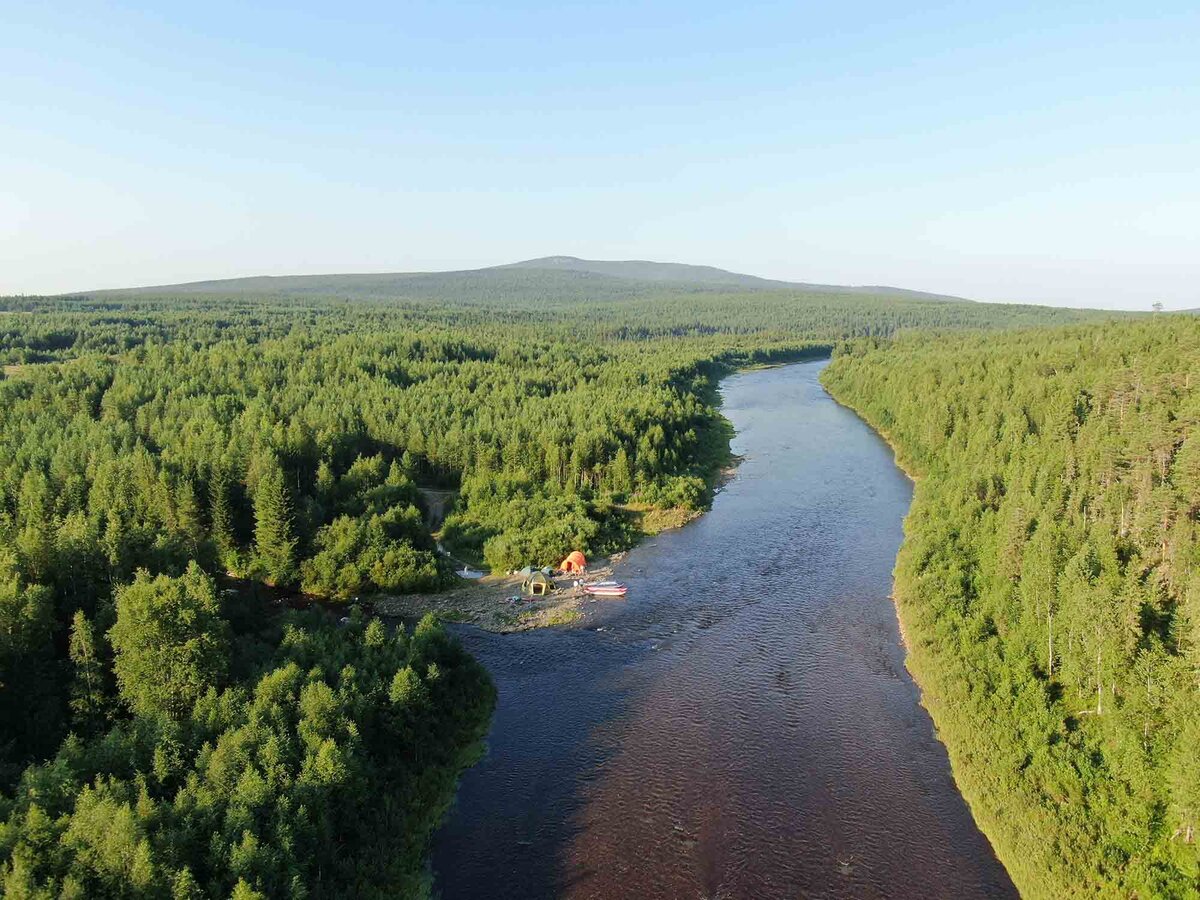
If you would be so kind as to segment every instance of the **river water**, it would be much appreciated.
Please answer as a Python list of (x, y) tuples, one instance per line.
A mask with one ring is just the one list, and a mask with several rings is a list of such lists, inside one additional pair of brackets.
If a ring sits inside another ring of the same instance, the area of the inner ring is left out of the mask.
[(617, 574), (631, 586), (628, 600), (588, 603), (583, 627), (504, 636), (463, 628), (463, 641), (493, 673), (500, 698), (485, 759), (463, 777), (455, 807), (434, 844), (436, 886), (446, 900), (461, 898), (1009, 898), (1017, 894), (954, 786), (945, 753), (906, 671), (890, 594), (892, 568), (912, 490), (884, 442), (819, 386), (819, 361), (734, 375), (723, 382), (724, 413), (736, 427), (734, 450), (745, 459), (704, 518), (635, 548)]

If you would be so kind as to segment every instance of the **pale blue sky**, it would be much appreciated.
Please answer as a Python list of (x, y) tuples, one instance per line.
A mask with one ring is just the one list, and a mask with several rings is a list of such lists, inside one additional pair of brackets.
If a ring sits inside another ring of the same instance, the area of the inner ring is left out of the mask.
[(947, 4), (897, 12), (896, 3), (773, 4), (345, 3), (254, 5), (220, 2), (144, 6), (0, 1), (0, 292), (49, 292), (242, 275), (464, 268), (550, 254), (704, 263), (783, 279), (896, 285), (989, 299), (1142, 308), (1159, 299), (1172, 308), (1200, 306), (1200, 4)]

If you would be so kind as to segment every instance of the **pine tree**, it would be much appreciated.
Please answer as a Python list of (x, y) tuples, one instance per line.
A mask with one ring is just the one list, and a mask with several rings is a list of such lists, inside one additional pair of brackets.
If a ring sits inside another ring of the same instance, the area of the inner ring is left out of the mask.
[(189, 868), (185, 865), (175, 876), (172, 882), (171, 900), (201, 900), (204, 894)]
[(183, 536), (189, 559), (199, 560), (204, 539), (204, 528), (193, 482), (185, 478), (179, 484), (176, 490), (176, 526)]
[(283, 470), (273, 453), (262, 461), (254, 499), (257, 564), (267, 582), (275, 585), (290, 584), (296, 575), (296, 540), (293, 534), (293, 519), (291, 503), (287, 490)]
[(318, 465), (316, 483), (315, 499), (321, 506), (327, 512), (333, 508), (336, 498), (336, 478), (328, 461), (323, 459)]
[(119, 512), (115, 510), (108, 510), (105, 514), (105, 523), (101, 543), (108, 565), (108, 575), (111, 584), (117, 582), (122, 576), (126, 558), (126, 528)]
[(1193, 712), (1181, 730), (1168, 774), (1172, 803), (1177, 818), (1179, 834), (1186, 844), (1194, 844), (1197, 839), (1197, 832), (1200, 828), (1200, 719)]
[(237, 548), (233, 527), (233, 518), (229, 493), (229, 474), (225, 466), (216, 466), (209, 484), (211, 531), (212, 539), (222, 565), (229, 569), (235, 568)]
[(82, 610), (77, 610), (73, 618), (70, 636), (69, 655), (74, 671), (70, 694), (70, 706), (73, 717), (73, 730), (84, 735), (96, 734), (105, 724), (108, 714), (109, 702), (106, 690), (107, 671), (98, 649), (96, 635), (92, 624)]
[(21, 557), (22, 567), (32, 581), (48, 582), (53, 558), (53, 529), (49, 479), (39, 470), (30, 468), (22, 479), (18, 504), (18, 520), (22, 526), (17, 536), (16, 545)]
[(610, 488), (613, 492), (620, 494), (627, 494), (633, 490), (633, 480), (632, 471), (625, 447), (622, 444), (609, 467), (608, 475)]

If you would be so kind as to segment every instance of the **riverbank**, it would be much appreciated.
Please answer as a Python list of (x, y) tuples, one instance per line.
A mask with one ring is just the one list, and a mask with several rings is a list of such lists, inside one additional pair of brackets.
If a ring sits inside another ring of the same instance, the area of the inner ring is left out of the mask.
[(915, 466), (889, 432), (871, 421), (854, 403), (844, 396), (839, 396), (829, 384), (823, 372), (819, 379), (820, 384), (834, 401), (839, 405), (851, 411), (868, 426), (868, 428), (886, 443), (892, 452), (895, 464), (915, 485), (919, 483), (922, 477), (915, 470)]
[[(839, 397), (829, 385), (823, 374), (818, 378), (822, 387), (837, 404), (852, 412), (891, 449), (894, 464), (914, 484), (914, 492), (922, 477), (916, 473), (913, 464), (902, 455), (901, 450), (888, 432), (870, 422), (867, 418), (854, 404), (844, 397)], [(889, 597), (894, 610), (901, 643), (905, 653), (906, 659), (912, 648), (909, 637), (909, 631), (901, 610), (901, 601), (893, 578), (893, 585)]]
[[(1200, 331), (1180, 318), (1048, 331), (1023, 330), (994, 335), (912, 336), (874, 345), (863, 342), (830, 366), (827, 381), (872, 420), (892, 428), (926, 476), (916, 491), (895, 568), (895, 592), (914, 639), (907, 664), (945, 744), (960, 791), (1025, 895), (1041, 897), (1194, 897), (1200, 887), (1200, 858), (1187, 838), (1195, 816), (1179, 797), (1200, 782), (1183, 776), (1199, 742), (1189, 729), (1194, 680), (1169, 637), (1179, 633), (1186, 592), (1187, 541), (1170, 523), (1186, 520), (1190, 505), (1185, 483), (1172, 481), (1182, 457), (1146, 455), (1145, 435), (1155, 435), (1156, 446), (1186, 448), (1189, 376), (1196, 368)], [(1152, 499), (1127, 496), (1128, 485), (1157, 485)], [(1138, 385), (1138, 402), (1126, 403), (1127, 385)], [(1128, 520), (1153, 524), (1127, 529)]]
[(583, 593), (581, 585), (614, 578), (629, 550), (649, 538), (680, 529), (702, 517), (711, 508), (712, 498), (734, 478), (740, 458), (727, 451), (722, 464), (716, 468), (705, 507), (696, 509), (677, 507), (663, 509), (634, 503), (624, 504), (621, 509), (633, 520), (639, 536), (630, 548), (592, 560), (584, 576), (562, 576), (553, 579), (557, 590), (545, 597), (526, 597), (522, 592), (523, 577), (516, 575), (487, 575), (477, 579), (460, 578), (457, 584), (441, 592), (400, 595), (382, 595), (370, 599), (374, 613), (384, 616), (417, 619), (431, 612), (444, 621), (472, 625), (495, 633), (514, 633), (538, 628), (574, 625), (582, 619), (585, 605), (598, 602), (624, 602), (619, 600), (598, 600)]
[(475, 580), (461, 579), (461, 583), (445, 591), (434, 593), (381, 596), (372, 599), (373, 611), (379, 615), (415, 620), (430, 612), (446, 621), (468, 624), (496, 633), (512, 633), (544, 627), (572, 625), (581, 619), (583, 606), (590, 602), (622, 602), (618, 601), (598, 601), (583, 593), (581, 585), (611, 578), (626, 553), (622, 552), (593, 562), (584, 577), (572, 575), (553, 578), (556, 590), (546, 597), (527, 597), (522, 594), (523, 577), (519, 575), (488, 575)]
[[(629, 550), (593, 560), (583, 578), (572, 575), (555, 578), (556, 592), (544, 597), (526, 597), (522, 592), (523, 577), (515, 575), (487, 575), (478, 579), (461, 578), (452, 588), (434, 593), (378, 596), (370, 600), (374, 613), (384, 616), (417, 619), (431, 612), (444, 621), (472, 625), (495, 633), (514, 633), (538, 628), (574, 625), (582, 619), (585, 605), (598, 602), (624, 602), (619, 600), (601, 600), (585, 595), (580, 588), (584, 584), (613, 579)], [(660, 509), (647, 505), (625, 504), (622, 509), (634, 520), (639, 536), (633, 547), (648, 538), (679, 529), (700, 518), (711, 508), (712, 499), (734, 476), (741, 458), (730, 454), (716, 471), (707, 504), (701, 509), (675, 508)]]
[[(706, 482), (703, 503), (697, 507), (659, 507), (633, 500), (617, 506), (637, 537), (625, 549), (593, 560), (584, 578), (565, 576), (555, 579), (556, 590), (547, 597), (524, 597), (521, 576), (489, 575), (476, 579), (463, 579), (445, 591), (404, 595), (381, 595), (369, 600), (376, 615), (415, 619), (431, 612), (444, 621), (472, 625), (495, 633), (511, 633), (546, 627), (569, 626), (581, 621), (586, 603), (609, 602), (586, 596), (579, 587), (584, 584), (613, 578), (628, 551), (648, 538), (679, 529), (702, 517), (710, 508), (717, 493), (734, 477), (741, 458), (732, 453), (731, 443), (736, 431), (721, 412), (720, 382), (733, 374), (780, 367), (788, 363), (759, 363), (737, 368), (717, 367), (697, 395), (718, 414), (699, 433), (693, 471)], [(450, 498), (440, 497), (435, 519), (441, 520)], [(482, 560), (469, 560), (473, 566), (482, 565)]]
[[(695, 395), (717, 414), (699, 430), (691, 471), (705, 482), (703, 501), (698, 507), (659, 507), (633, 499), (616, 507), (629, 520), (630, 532), (637, 536), (620, 552), (595, 560), (582, 583), (614, 578), (626, 553), (647, 539), (682, 528), (707, 514), (717, 493), (733, 479), (742, 460), (731, 451), (736, 429), (722, 413), (721, 383), (731, 376), (773, 369), (829, 356), (829, 347), (807, 347), (783, 359), (735, 366), (717, 361), (701, 372), (702, 381)], [(546, 597), (533, 598), (522, 596), (520, 576), (487, 575), (479, 579), (464, 579), (443, 592), (380, 596), (370, 600), (375, 612), (382, 615), (416, 619), (430, 611), (445, 621), (472, 625), (496, 633), (511, 633), (546, 627), (576, 625), (583, 617), (584, 605), (600, 601), (587, 597), (574, 585), (575, 577), (556, 579), (557, 591)], [(444, 490), (434, 499), (423, 489), (427, 503), (436, 499), (437, 507), (430, 515), (439, 523), (453, 499)], [(469, 556), (457, 548), (451, 548), (455, 558)], [(482, 566), (482, 559), (466, 559), (473, 566)]]

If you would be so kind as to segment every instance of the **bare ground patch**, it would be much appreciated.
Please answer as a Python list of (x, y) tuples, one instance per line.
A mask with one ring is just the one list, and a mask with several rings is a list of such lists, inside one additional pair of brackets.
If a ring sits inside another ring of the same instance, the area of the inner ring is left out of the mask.
[(557, 590), (546, 597), (529, 598), (521, 594), (521, 576), (489, 576), (476, 580), (461, 579), (461, 583), (439, 593), (400, 595), (382, 595), (371, 598), (374, 614), (418, 619), (430, 612), (445, 620), (472, 624), (490, 631), (504, 633), (528, 630), (532, 628), (571, 624), (582, 617), (582, 605), (590, 600), (581, 590), (581, 584), (609, 579), (625, 553), (593, 562), (585, 576), (560, 576), (553, 578)]

